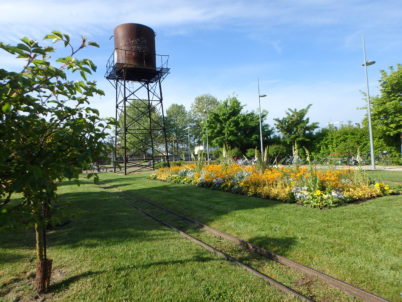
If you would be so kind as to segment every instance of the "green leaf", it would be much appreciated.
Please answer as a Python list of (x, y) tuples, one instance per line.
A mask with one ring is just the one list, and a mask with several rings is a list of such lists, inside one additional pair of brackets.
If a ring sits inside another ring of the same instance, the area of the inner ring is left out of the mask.
[(63, 64), (66, 63), (66, 58), (58, 58), (56, 61), (56, 62), (63, 63)]
[(6, 209), (2, 209), (1, 212), (3, 214), (5, 214), (9, 211)]
[(91, 74), (92, 73), (90, 69), (85, 67), (81, 67), (81, 69), (83, 72)]
[(37, 54), (46, 55), (46, 52), (43, 48), (39, 47), (34, 47), (33, 49), (32, 47), (32, 52)]
[(10, 103), (6, 103), (2, 106), (2, 110), (4, 113), (9, 112), (11, 111), (11, 107)]
[(34, 40), (31, 39), (26, 37), (24, 37), (20, 40), (26, 44), (26, 45), (31, 46), (34, 44)]
[(82, 78), (85, 80), (87, 80), (86, 73), (82, 71), (80, 73)]
[(97, 66), (90, 60), (89, 59), (85, 59), (81, 62), (83, 62), (83, 64), (88, 66), (93, 70), (91, 71), (95, 71), (97, 70)]
[(68, 34), (64, 34), (64, 44), (65, 46), (69, 45), (70, 41), (70, 36)]
[(49, 39), (57, 39), (55, 40), (59, 39), (59, 37), (53, 34), (49, 34), (47, 35), (43, 38), (44, 40)]
[(18, 45), (17, 43), (17, 47), (22, 50), (29, 52), (30, 52), (30, 48), (24, 44), (19, 43)]
[(67, 77), (64, 71), (59, 69), (56, 69), (55, 71), (58, 76), (65, 80), (67, 79)]
[(98, 43), (94, 42), (88, 42), (88, 45), (93, 46), (99, 48), (100, 47)]
[(63, 35), (60, 31), (52, 31), (52, 33), (60, 39), (62, 39)]

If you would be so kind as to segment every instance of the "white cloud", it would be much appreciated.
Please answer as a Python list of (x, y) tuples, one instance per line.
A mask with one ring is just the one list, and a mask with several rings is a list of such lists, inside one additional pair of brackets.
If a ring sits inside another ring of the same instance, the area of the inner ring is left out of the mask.
[[(206, 26), (216, 24), (233, 26), (237, 27), (241, 26), (268, 27), (279, 25), (290, 25), (296, 28), (301, 25), (314, 26), (322, 26), (334, 24), (351, 25), (379, 30), (386, 24), (401, 25), (400, 16), (402, 12), (402, 8), (399, 1), (373, 1), (345, 0), (341, 1), (317, 0), (283, 0), (269, 1), (223, 0), (217, 1), (153, 0), (143, 1), (121, 0), (117, 2), (96, 0), (75, 0), (65, 1), (43, 0), (32, 1), (28, 0), (15, 0), (0, 3), (0, 32), (2, 39), (9, 40), (16, 36), (27, 35), (37, 37), (53, 29), (60, 29), (66, 31), (83, 32), (92, 34), (108, 32), (117, 24), (128, 22), (144, 23), (153, 27), (167, 27), (170, 32), (175, 32), (168, 27), (188, 27), (200, 25)], [(178, 33), (184, 30), (177, 29)]]
[[(172, 35), (189, 35), (194, 28), (200, 27), (212, 29), (229, 27), (247, 34), (249, 38), (265, 42), (279, 54), (288, 55), (286, 39), (291, 35), (297, 36), (299, 29), (328, 27), (333, 29), (333, 35), (320, 36), (320, 42), (324, 39), (333, 40), (335, 36), (344, 43), (341, 47), (349, 49), (358, 49), (358, 56), (361, 56), (360, 35), (369, 32), (368, 42), (375, 40), (379, 47), (396, 47), (391, 43), (398, 43), (400, 49), (401, 41), (396, 34), (402, 26), (402, 6), (400, 0), (389, 1), (357, 0), (258, 0), (254, 1), (238, 0), (203, 0), (197, 1), (175, 0), (149, 0), (145, 1), (125, 0), (116, 1), (86, 0), (57, 1), (51, 0), (12, 0), (0, 2), (0, 36), (2, 41), (13, 41), (23, 36), (38, 38), (52, 30), (57, 29), (74, 35), (101, 36), (108, 38), (117, 24), (128, 22), (144, 23), (165, 34)], [(310, 114), (312, 120), (324, 123), (334, 121), (360, 121), (364, 113), (355, 109), (362, 105), (359, 89), (365, 88), (359, 83), (329, 83), (318, 79), (306, 84), (283, 83), (282, 81), (266, 83), (268, 97), (264, 102), (263, 108), (268, 109), (271, 117), (283, 117), (287, 108), (301, 108), (313, 103)], [(250, 65), (245, 62), (234, 62), (233, 67), (227, 67), (223, 70), (209, 70), (210, 66), (193, 71), (185, 70), (176, 70), (177, 77), (173, 74), (166, 79), (163, 88), (167, 107), (172, 103), (185, 104), (188, 108), (196, 96), (208, 92), (222, 99), (233, 93), (238, 94), (240, 100), (247, 103), (248, 110), (257, 109), (256, 77), (266, 69), (274, 76), (283, 62), (254, 65)], [(105, 81), (100, 84), (108, 96), (95, 100), (94, 106), (100, 107), (103, 115), (114, 115), (114, 94), (110, 84)], [(0, 66), (18, 67), (16, 63), (0, 52)], [(98, 65), (104, 64), (105, 58), (100, 54)], [(234, 79), (234, 75), (241, 75), (245, 80)], [(282, 32), (289, 36), (282, 38)]]

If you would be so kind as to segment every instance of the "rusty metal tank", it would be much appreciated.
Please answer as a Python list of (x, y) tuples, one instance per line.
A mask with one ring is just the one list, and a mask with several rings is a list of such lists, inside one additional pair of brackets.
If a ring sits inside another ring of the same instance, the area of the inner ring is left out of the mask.
[(114, 60), (117, 71), (125, 69), (128, 74), (147, 77), (147, 75), (152, 76), (156, 70), (155, 34), (153, 30), (149, 27), (141, 24), (131, 23), (118, 25), (114, 30), (114, 45), (115, 43)]

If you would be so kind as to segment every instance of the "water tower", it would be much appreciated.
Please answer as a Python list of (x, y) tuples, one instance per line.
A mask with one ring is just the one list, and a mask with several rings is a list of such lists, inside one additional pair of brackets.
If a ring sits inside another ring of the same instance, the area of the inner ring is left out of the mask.
[[(155, 46), (155, 34), (152, 29), (144, 25), (132, 23), (118, 25), (114, 30), (114, 51), (107, 63), (105, 76), (115, 89), (116, 106), (115, 117), (118, 122), (115, 130), (114, 149), (114, 169), (116, 173), (116, 161), (124, 163), (124, 173), (127, 174), (128, 168), (132, 171), (154, 168), (156, 161), (165, 161), (169, 164), (162, 91), (161, 83), (169, 73), (168, 62), (168, 55), (156, 55)], [(117, 155), (117, 148), (122, 151), (121, 160)]]

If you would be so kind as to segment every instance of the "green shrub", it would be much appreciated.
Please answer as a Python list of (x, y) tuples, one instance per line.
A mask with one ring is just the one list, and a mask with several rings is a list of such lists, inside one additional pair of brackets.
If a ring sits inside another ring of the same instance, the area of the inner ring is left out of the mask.
[[(157, 169), (161, 168), (168, 167), (168, 166), (167, 162), (164, 161), (162, 162), (155, 163), (154, 168)], [(171, 167), (176, 166), (182, 166), (184, 162), (182, 161), (171, 161), (170, 164)]]
[(246, 152), (245, 156), (249, 159), (251, 159), (255, 157), (255, 148), (249, 148), (251, 149), (247, 149)]

